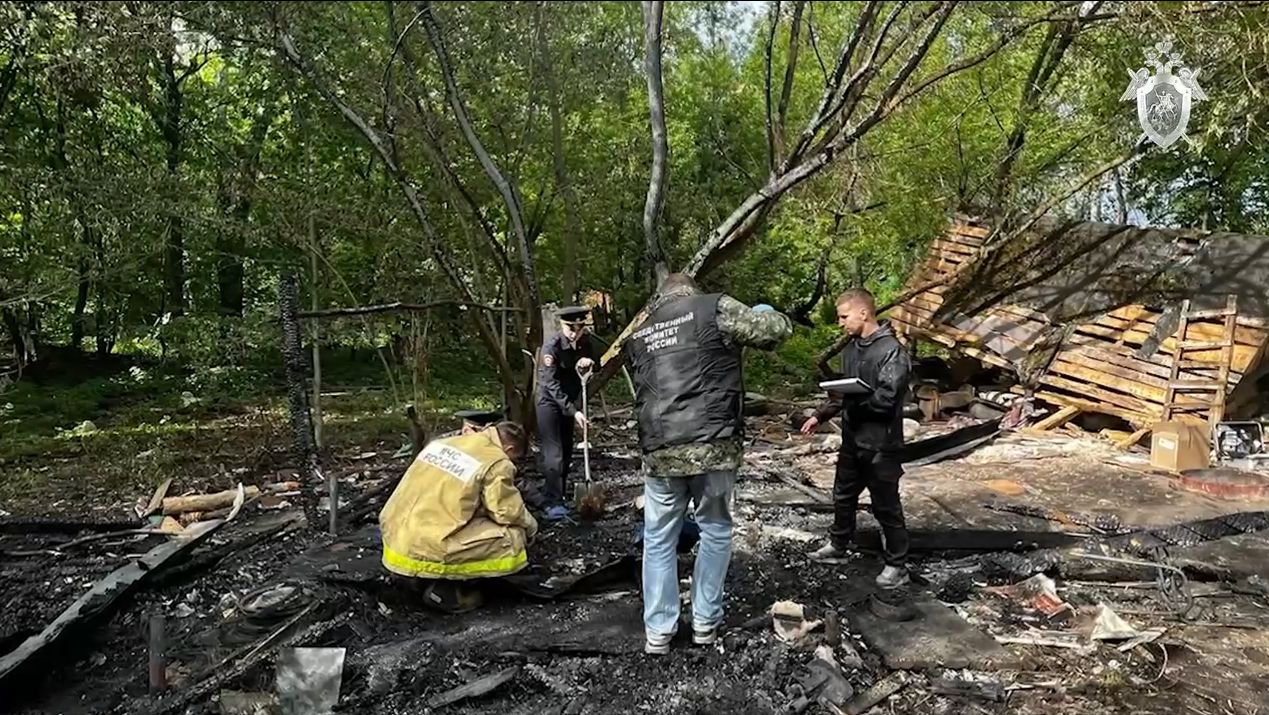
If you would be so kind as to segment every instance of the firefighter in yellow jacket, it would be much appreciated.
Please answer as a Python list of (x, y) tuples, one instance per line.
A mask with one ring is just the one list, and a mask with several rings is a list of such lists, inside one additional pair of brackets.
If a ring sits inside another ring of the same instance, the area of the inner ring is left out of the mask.
[(526, 544), (535, 536), (538, 526), (513, 483), (516, 469), (512, 461), (526, 454), (528, 443), (524, 428), (514, 422), (501, 422), (478, 432), (431, 441), (416, 457), (380, 514), (384, 567), (399, 576), (457, 581), (505, 576), (523, 569), (527, 564)]

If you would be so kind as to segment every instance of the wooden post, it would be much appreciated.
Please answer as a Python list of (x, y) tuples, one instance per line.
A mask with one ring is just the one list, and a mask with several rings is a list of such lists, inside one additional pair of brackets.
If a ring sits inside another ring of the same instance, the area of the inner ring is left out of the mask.
[(148, 655), (149, 689), (150, 693), (159, 693), (167, 688), (165, 648), (165, 620), (163, 616), (151, 614), (149, 621)]
[[(323, 445), (323, 424), (321, 406), (321, 384), (320, 321), (311, 321), (313, 329), (312, 338), (313, 388), (313, 432), (315, 448), (320, 450)], [(319, 297), (318, 292), (319, 278), (318, 247), (316, 237), (314, 212), (310, 211), (308, 218), (308, 228), (311, 251), (311, 271), (312, 275), (311, 306), (314, 312), (319, 311)]]

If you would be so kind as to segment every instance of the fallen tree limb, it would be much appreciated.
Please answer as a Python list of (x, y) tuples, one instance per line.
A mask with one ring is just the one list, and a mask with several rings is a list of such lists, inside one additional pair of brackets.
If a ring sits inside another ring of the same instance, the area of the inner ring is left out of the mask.
[[(164, 498), (160, 504), (163, 515), (174, 516), (189, 512), (212, 512), (234, 506), (237, 493), (235, 489), (221, 492)], [(303, 485), (295, 480), (267, 485), (263, 488), (250, 486), (244, 488), (245, 499), (249, 501), (257, 498), (263, 494), (296, 491)]]
[[(235, 489), (209, 494), (200, 494), (182, 497), (170, 497), (162, 499), (162, 514), (167, 515), (177, 515), (187, 512), (203, 512), (212, 511), (232, 505), (238, 493)], [(260, 489), (254, 486), (244, 488), (245, 499), (252, 499), (260, 496)]]
[(317, 319), (351, 317), (396, 312), (422, 312), (443, 307), (452, 307), (462, 310), (472, 309), (490, 312), (511, 312), (522, 311), (521, 307), (495, 306), (458, 300), (441, 300), (420, 304), (400, 302), (345, 308), (336, 308), (313, 311), (299, 311), (296, 317), (300, 319)]

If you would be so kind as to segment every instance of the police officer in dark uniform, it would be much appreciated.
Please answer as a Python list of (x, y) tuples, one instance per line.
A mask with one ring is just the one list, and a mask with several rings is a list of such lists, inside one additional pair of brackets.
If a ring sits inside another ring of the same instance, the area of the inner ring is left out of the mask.
[(536, 413), (542, 460), (542, 470), (545, 480), (546, 519), (559, 520), (569, 515), (565, 504), (568, 472), (573, 452), (575, 428), (587, 424), (587, 417), (580, 409), (583, 374), (589, 374), (598, 355), (593, 341), (587, 333), (586, 323), (590, 309), (584, 306), (560, 308), (556, 314), (560, 322), (560, 330), (546, 341), (542, 349), (539, 378), (540, 387)]

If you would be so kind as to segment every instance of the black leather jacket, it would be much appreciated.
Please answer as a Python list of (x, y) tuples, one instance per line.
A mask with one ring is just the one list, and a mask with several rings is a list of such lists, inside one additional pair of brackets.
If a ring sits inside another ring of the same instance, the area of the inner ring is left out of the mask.
[(881, 321), (879, 330), (866, 338), (855, 338), (842, 351), (842, 378), (861, 378), (874, 388), (869, 395), (834, 397), (815, 413), (821, 423), (841, 414), (843, 445), (852, 444), (859, 449), (871, 451), (888, 451), (900, 449), (903, 443), (902, 410), (907, 396), (910, 370), (910, 360), (904, 348), (898, 341), (888, 321)]

